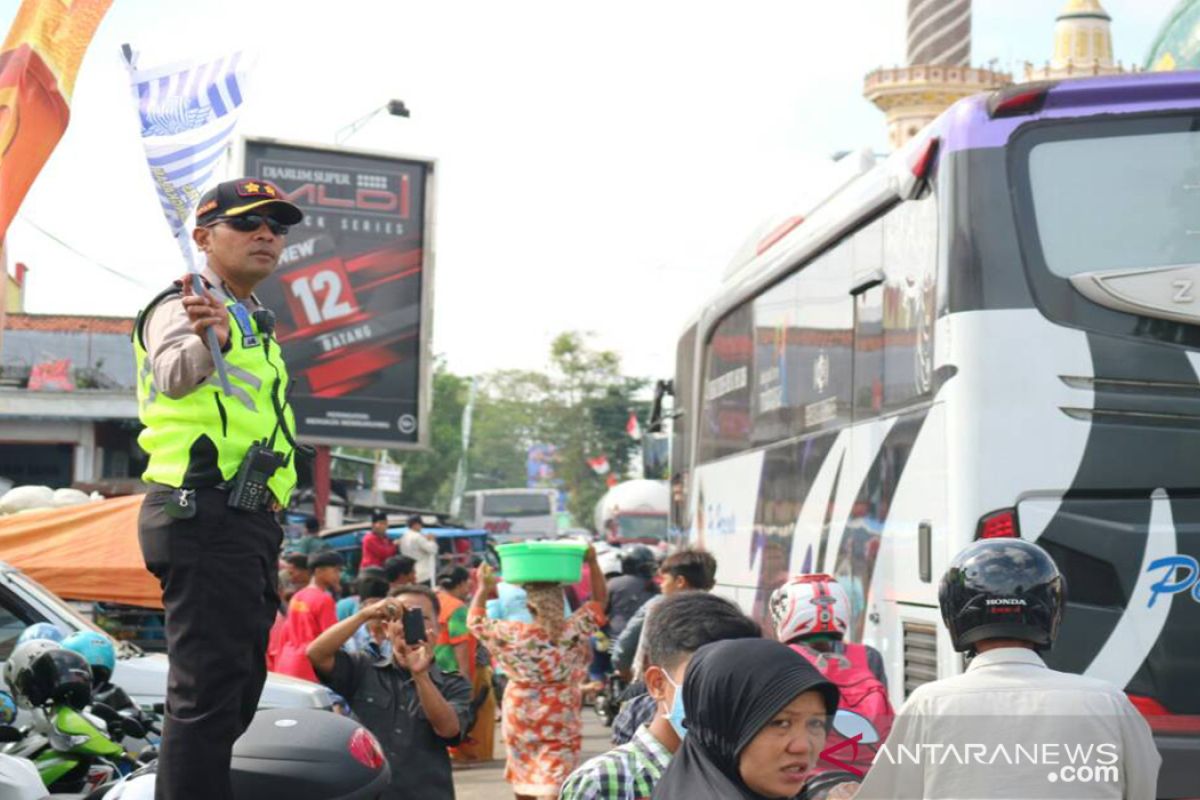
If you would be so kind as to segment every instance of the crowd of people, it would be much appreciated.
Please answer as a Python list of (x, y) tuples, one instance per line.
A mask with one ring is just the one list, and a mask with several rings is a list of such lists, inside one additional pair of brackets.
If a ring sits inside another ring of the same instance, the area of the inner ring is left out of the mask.
[[(884, 657), (872, 647), (849, 641), (853, 610), (846, 589), (829, 574), (796, 574), (770, 595), (768, 631), (728, 599), (713, 594), (718, 562), (702, 549), (680, 548), (659, 562), (647, 547), (626, 548), (619, 573), (606, 572), (589, 546), (580, 584), (508, 583), (480, 559), (437, 566), (436, 547), (415, 518), (395, 543), (387, 535), (387, 516), (376, 513), (357, 575), (348, 582), (343, 559), (310, 531), (288, 548), (280, 584), (289, 587), (270, 647), (271, 668), (326, 684), (379, 739), (393, 770), (392, 798), (454, 798), (452, 769), (493, 760), (496, 721), (506, 750), (505, 778), (518, 800), (558, 797), (567, 800), (778, 798), (1043, 797), (1034, 771), (1001, 784), (961, 765), (895, 762), (889, 747), (919, 747), (965, 735), (929, 723), (967, 716), (989, 717), (986, 734), (993, 739), (1009, 728), (1027, 740), (1031, 731), (1058, 742), (1077, 742), (1085, 728), (1074, 719), (1085, 712), (1092, 719), (1091, 742), (1107, 730), (1120, 746), (1119, 783), (1094, 797), (1152, 798), (1159, 759), (1147, 725), (1118, 688), (1047, 668), (1038, 653), (1054, 643), (1065, 600), (1065, 582), (1048, 553), (1021, 540), (985, 540), (957, 555), (941, 584), (942, 613), (955, 647), (971, 658), (965, 674), (918, 687), (897, 712), (890, 702)], [(581, 764), (583, 708), (596, 683), (613, 680), (625, 687), (612, 731), (614, 748)]]

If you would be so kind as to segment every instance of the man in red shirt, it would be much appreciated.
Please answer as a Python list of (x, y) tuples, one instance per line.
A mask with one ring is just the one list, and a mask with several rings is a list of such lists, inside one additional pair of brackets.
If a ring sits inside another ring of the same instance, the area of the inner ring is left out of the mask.
[(360, 569), (372, 566), (383, 567), (386, 561), (397, 554), (397, 546), (388, 536), (388, 518), (386, 512), (376, 508), (372, 513), (372, 524), (371, 529), (364, 538), (362, 544), (362, 554)]
[(317, 678), (307, 655), (308, 645), (337, 622), (335, 602), (331, 593), (339, 587), (344, 561), (335, 551), (322, 551), (309, 556), (309, 565), (312, 575), (309, 585), (294, 594), (290, 602), (279, 640), (279, 650), (273, 661), (273, 671), (316, 682)]

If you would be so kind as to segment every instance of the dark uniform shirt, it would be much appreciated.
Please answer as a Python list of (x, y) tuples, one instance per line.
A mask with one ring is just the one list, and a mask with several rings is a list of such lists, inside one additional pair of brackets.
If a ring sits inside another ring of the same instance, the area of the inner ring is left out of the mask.
[(329, 688), (348, 699), (351, 709), (367, 729), (376, 736), (385, 751), (391, 771), (391, 781), (383, 800), (453, 800), (455, 796), (448, 747), (459, 743), (471, 726), (471, 685), (458, 675), (442, 673), (435, 664), (430, 667), (430, 677), (442, 696), (454, 710), (459, 720), (460, 735), (451, 739), (442, 738), (435, 733), (424, 712), (410, 673), (397, 666), (391, 659), (381, 660), (362, 652), (351, 654), (338, 650), (332, 674), (320, 677)]

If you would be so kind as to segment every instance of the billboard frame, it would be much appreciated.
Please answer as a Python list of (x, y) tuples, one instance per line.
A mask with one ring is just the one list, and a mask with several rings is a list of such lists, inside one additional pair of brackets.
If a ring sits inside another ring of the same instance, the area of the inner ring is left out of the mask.
[(236, 168), (235, 178), (246, 175), (246, 143), (292, 147), (331, 152), (352, 156), (360, 156), (417, 162), (425, 165), (426, 175), (424, 215), (420, 327), (418, 350), (419, 354), (417, 412), (418, 420), (417, 437), (414, 443), (335, 437), (297, 435), (297, 441), (315, 445), (331, 445), (416, 452), (431, 451), (432, 373), (432, 351), (434, 280), (436, 270), (435, 219), (438, 162), (436, 158), (367, 149), (351, 148), (324, 143), (255, 135), (239, 135), (233, 142), (231, 155), (225, 162)]

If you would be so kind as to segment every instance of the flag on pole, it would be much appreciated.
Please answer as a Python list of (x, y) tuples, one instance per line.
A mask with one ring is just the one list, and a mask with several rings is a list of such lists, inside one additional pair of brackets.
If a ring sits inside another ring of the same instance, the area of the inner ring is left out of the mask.
[(626, 427), (626, 431), (629, 436), (634, 439), (641, 439), (641, 429), (635, 412), (631, 412)]
[(24, 0), (0, 50), (0, 240), (4, 236), (25, 195), (66, 129), (69, 118), (69, 104), (82, 58), (112, 0), (76, 0), (70, 3)]
[(203, 192), (211, 186), (232, 139), (244, 97), (246, 59), (239, 53), (203, 63), (184, 63), (146, 69), (138, 69), (135, 53), (126, 45), (124, 53), (129, 66), (133, 91), (137, 103), (142, 140), (161, 207), (172, 234), (178, 241), (190, 269), (198, 271), (187, 225)]
[[(203, 63), (183, 63), (147, 69), (138, 69), (137, 54), (126, 44), (123, 52), (129, 68), (134, 96), (137, 103), (142, 139), (149, 167), (166, 221), (183, 255), (197, 294), (202, 292), (198, 275), (201, 269), (188, 227), (201, 195), (212, 185), (232, 137), (244, 98), (246, 59), (239, 53)], [(227, 395), (231, 393), (226, 368), (215, 333), (210, 327), (207, 338), (222, 387)]]
[(598, 475), (604, 475), (609, 472), (610, 466), (607, 458), (604, 454), (597, 457), (587, 459), (588, 466)]

